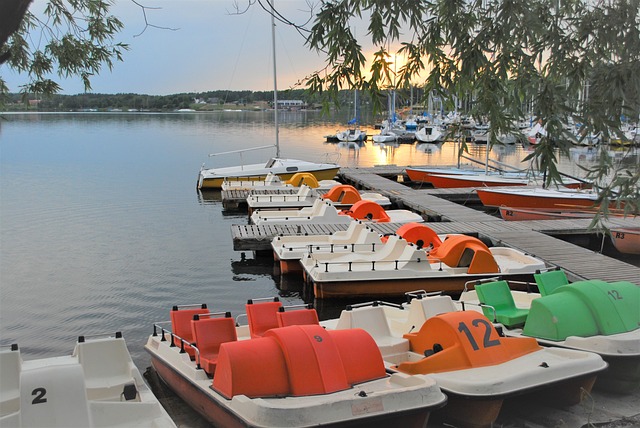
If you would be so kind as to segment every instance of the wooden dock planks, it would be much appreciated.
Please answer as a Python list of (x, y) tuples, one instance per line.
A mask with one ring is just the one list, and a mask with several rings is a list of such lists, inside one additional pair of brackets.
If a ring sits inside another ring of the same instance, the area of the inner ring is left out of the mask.
[[(563, 234), (588, 233), (591, 220), (584, 219), (508, 222), (477, 210), (439, 197), (444, 194), (457, 195), (468, 193), (469, 189), (441, 192), (430, 190), (415, 190), (376, 174), (377, 168), (341, 170), (341, 178), (357, 187), (376, 191), (390, 197), (398, 206), (416, 211), (428, 219), (440, 220), (426, 223), (439, 234), (458, 233), (479, 235), (501, 245), (513, 247), (542, 259), (549, 265), (561, 267), (567, 271), (572, 280), (587, 279), (601, 279), (607, 281), (629, 281), (638, 283), (640, 276), (640, 268), (553, 237), (547, 234)], [(308, 235), (329, 234), (346, 229), (348, 225), (274, 225), (266, 226), (244, 225), (232, 225), (232, 236), (234, 249), (239, 251), (250, 250), (271, 250), (270, 241), (277, 235), (303, 234)], [(382, 223), (370, 226), (381, 234), (393, 234), (400, 224)], [(614, 224), (629, 227), (640, 227), (640, 219), (616, 219)], [(388, 168), (387, 175), (401, 174), (401, 169)]]

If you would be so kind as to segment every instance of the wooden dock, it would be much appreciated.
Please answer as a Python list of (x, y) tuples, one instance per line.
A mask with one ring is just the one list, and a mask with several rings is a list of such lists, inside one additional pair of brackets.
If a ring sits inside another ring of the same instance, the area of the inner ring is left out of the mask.
[[(376, 168), (342, 168), (340, 174), (341, 181), (353, 185), (357, 188), (376, 191), (390, 198), (396, 206), (418, 212), (427, 220), (426, 224), (439, 234), (456, 233), (470, 234), (491, 241), (495, 245), (509, 246), (543, 259), (550, 266), (559, 266), (566, 271), (571, 280), (590, 279), (601, 279), (607, 281), (629, 281), (637, 283), (640, 276), (640, 268), (549, 235), (596, 233), (588, 228), (592, 220), (587, 219), (522, 221), (509, 222), (451, 200), (468, 200), (470, 204), (478, 205), (472, 189), (413, 189), (386, 177), (402, 176), (402, 168), (394, 167)], [(346, 229), (347, 225), (316, 225), (312, 226), (282, 225), (259, 226), (253, 225), (232, 225), (233, 249), (240, 251), (258, 251), (271, 249), (270, 242), (276, 235), (312, 235), (327, 234)], [(372, 224), (373, 229), (382, 234), (394, 233), (400, 225), (391, 223)], [(616, 226), (640, 227), (640, 219), (629, 218), (625, 219), (616, 218), (611, 220)]]

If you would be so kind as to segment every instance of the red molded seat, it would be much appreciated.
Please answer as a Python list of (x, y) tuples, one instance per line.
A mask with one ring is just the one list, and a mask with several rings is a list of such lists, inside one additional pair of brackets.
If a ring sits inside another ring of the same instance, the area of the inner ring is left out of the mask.
[[(172, 327), (172, 333), (189, 343), (194, 342), (191, 326), (191, 321), (195, 315), (205, 314), (209, 312), (206, 304), (202, 304), (198, 309), (193, 307), (197, 305), (190, 305), (181, 310), (179, 306), (174, 306), (170, 312), (170, 315)], [(184, 344), (184, 350), (189, 354), (191, 358), (194, 358), (195, 352), (190, 345)], [(174, 344), (179, 347), (183, 346), (178, 339)]]
[(310, 304), (306, 307), (300, 309), (288, 310), (284, 307), (279, 308), (277, 313), (278, 327), (284, 327), (294, 325), (319, 325), (319, 319), (316, 311)]
[(198, 349), (200, 353), (197, 361), (204, 370), (210, 375), (214, 375), (218, 359), (219, 350), (222, 343), (237, 341), (237, 335), (235, 323), (230, 312), (226, 312), (222, 318), (215, 318), (211, 316), (220, 315), (223, 313), (215, 314), (195, 315), (191, 322), (191, 326), (195, 345)]
[(261, 302), (255, 302), (251, 300), (245, 305), (251, 337), (253, 338), (262, 337), (267, 330), (279, 327), (277, 315), (279, 308), (282, 307), (282, 303), (275, 297), (273, 301)]

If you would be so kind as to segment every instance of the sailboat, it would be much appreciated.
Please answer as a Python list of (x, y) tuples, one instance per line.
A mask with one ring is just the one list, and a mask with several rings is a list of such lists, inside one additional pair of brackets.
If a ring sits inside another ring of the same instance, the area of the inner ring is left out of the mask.
[(202, 165), (198, 174), (197, 189), (220, 189), (224, 181), (237, 180), (265, 180), (269, 173), (277, 175), (283, 180), (289, 180), (294, 174), (303, 172), (313, 174), (317, 180), (330, 180), (334, 178), (339, 170), (339, 166), (335, 162), (317, 163), (295, 159), (280, 158), (278, 115), (278, 101), (275, 38), (275, 22), (272, 23), (273, 67), (275, 134), (275, 144), (239, 150), (210, 154), (209, 157), (233, 154), (240, 154), (241, 159), (244, 152), (275, 147), (276, 155), (263, 163), (231, 166), (218, 168), (206, 168)]
[(341, 142), (362, 142), (366, 140), (367, 136), (366, 131), (359, 129), (358, 94), (357, 89), (354, 93), (354, 117), (347, 123), (351, 126), (347, 129), (336, 134), (336, 138)]

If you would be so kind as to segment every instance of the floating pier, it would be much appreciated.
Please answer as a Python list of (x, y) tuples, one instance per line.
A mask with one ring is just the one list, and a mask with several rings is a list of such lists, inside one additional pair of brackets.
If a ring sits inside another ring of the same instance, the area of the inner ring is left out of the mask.
[[(404, 168), (393, 166), (367, 168), (341, 168), (339, 180), (357, 188), (375, 191), (389, 197), (396, 206), (417, 212), (428, 220), (426, 224), (439, 234), (456, 233), (470, 234), (498, 245), (512, 247), (533, 255), (543, 260), (549, 265), (563, 268), (571, 280), (601, 279), (608, 281), (628, 281), (636, 283), (640, 277), (640, 268), (619, 260), (551, 236), (594, 233), (589, 228), (591, 219), (519, 221), (509, 222), (462, 204), (478, 205), (479, 201), (473, 189), (413, 189), (397, 181), (399, 177), (404, 178)], [(277, 235), (314, 235), (327, 234), (346, 229), (347, 225), (277, 225), (261, 226), (232, 224), (233, 248), (239, 251), (271, 251), (270, 241)], [(393, 234), (399, 225), (391, 223), (377, 223), (370, 226), (381, 234)], [(615, 226), (630, 227), (640, 227), (640, 218), (615, 218)]]

